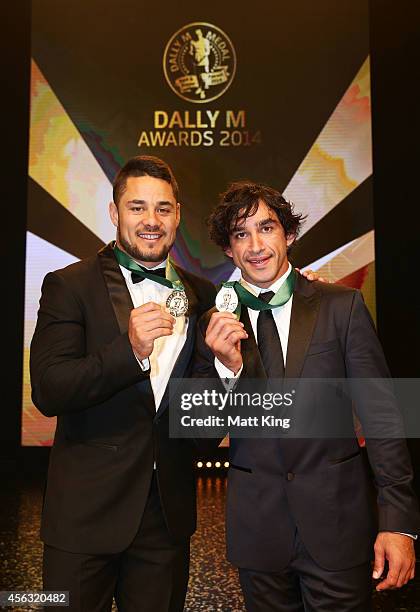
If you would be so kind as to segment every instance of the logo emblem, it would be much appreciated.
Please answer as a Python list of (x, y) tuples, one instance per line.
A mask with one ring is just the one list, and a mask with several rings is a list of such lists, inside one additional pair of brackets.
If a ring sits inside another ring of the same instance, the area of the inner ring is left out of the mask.
[(164, 74), (171, 89), (181, 98), (188, 101), (198, 103), (206, 103), (216, 99), (225, 93), (231, 84), (235, 75), (236, 67), (236, 54), (232, 43), (227, 35), (219, 28), (211, 24), (200, 22), (196, 22), (187, 25), (176, 32), (169, 41), (165, 49), (163, 61)]

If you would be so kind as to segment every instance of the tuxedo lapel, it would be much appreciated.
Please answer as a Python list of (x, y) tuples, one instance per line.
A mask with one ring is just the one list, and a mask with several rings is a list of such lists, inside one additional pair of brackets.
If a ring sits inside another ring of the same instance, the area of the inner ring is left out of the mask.
[(314, 330), (318, 315), (321, 296), (321, 292), (300, 276), (298, 275), (294, 292), (288, 341), (285, 374), (286, 378), (299, 378), (302, 370), (304, 361)]
[[(128, 324), (131, 311), (134, 307), (130, 294), (118, 263), (113, 252), (112, 242), (100, 250), (98, 254), (104, 277), (108, 290), (111, 302), (118, 324), (121, 334), (128, 332)], [(143, 397), (143, 404), (151, 416), (155, 417), (155, 406), (153, 392), (149, 377), (135, 385), (138, 391)]]
[(100, 250), (98, 254), (104, 277), (108, 290), (111, 302), (119, 327), (121, 334), (128, 332), (128, 323), (131, 311), (134, 306), (132, 302), (130, 294), (118, 263), (113, 252), (112, 242)]

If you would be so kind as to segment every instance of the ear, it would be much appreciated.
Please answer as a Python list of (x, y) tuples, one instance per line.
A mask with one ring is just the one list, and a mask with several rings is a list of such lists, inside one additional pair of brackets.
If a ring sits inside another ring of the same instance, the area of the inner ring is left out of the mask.
[(226, 247), (224, 250), (224, 252), (228, 257), (233, 258), (233, 256), (232, 251), (230, 247)]
[(111, 221), (115, 227), (118, 227), (118, 219), (119, 221), (118, 208), (117, 206), (112, 200), (109, 204), (109, 213)]
[(180, 204), (178, 201), (176, 204), (176, 227), (178, 227), (180, 222)]
[(296, 234), (290, 234), (286, 239), (287, 248), (288, 247), (290, 247), (294, 242), (296, 238)]

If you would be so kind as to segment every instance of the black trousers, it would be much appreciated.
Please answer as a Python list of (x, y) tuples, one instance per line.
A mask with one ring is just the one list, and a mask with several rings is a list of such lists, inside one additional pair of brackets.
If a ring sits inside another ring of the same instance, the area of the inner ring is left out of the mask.
[[(164, 519), (155, 474), (152, 479), (151, 489), (139, 529), (133, 541), (127, 549), (120, 553), (95, 555), (66, 552), (44, 545), (43, 574), (44, 590), (70, 590), (70, 606), (65, 609), (69, 612), (107, 612), (111, 610), (113, 596), (115, 598), (119, 612), (182, 612), (188, 583), (189, 559), (189, 539), (176, 544), (171, 541)], [(47, 607), (48, 611), (64, 609), (60, 607)]]
[(298, 534), (296, 533), (294, 555), (288, 567), (277, 573), (260, 572), (248, 569), (239, 568), (239, 575), (247, 612), (370, 612), (372, 608), (371, 599), (371, 562), (350, 569), (338, 571), (329, 571), (322, 568), (311, 558)]

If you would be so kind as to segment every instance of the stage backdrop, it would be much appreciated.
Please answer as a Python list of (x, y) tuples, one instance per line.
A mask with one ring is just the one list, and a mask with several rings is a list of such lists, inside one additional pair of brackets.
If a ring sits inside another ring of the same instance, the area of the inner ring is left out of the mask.
[(22, 445), (50, 445), (56, 422), (39, 414), (30, 400), (29, 347), (35, 325), (42, 280), (46, 273), (93, 254), (115, 236), (107, 211), (113, 177), (129, 156), (152, 153), (165, 159), (173, 168), (181, 187), (182, 223), (172, 255), (179, 264), (218, 283), (236, 274), (231, 264), (208, 239), (204, 222), (219, 194), (231, 180), (247, 178), (277, 187), (308, 217), (292, 259), (297, 266), (315, 268), (334, 281), (361, 288), (373, 316), (375, 312), (374, 283), (374, 240), (371, 185), (371, 130), (367, 0), (299, 0), (268, 0), (259, 6), (234, 0), (198, 3), (191, 0), (166, 4), (132, 0), (74, 0), (68, 2), (33, 0), (32, 39), (31, 122), (30, 133)]

